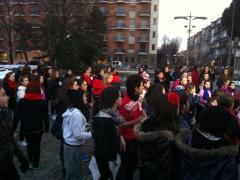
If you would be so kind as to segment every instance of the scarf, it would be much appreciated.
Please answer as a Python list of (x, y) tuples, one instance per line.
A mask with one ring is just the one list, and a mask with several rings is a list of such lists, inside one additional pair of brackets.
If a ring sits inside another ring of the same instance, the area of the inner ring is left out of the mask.
[(204, 87), (203, 99), (207, 101), (208, 101), (210, 97), (209, 96), (209, 91), (211, 90)]
[(15, 81), (8, 80), (7, 83), (8, 87), (11, 89), (15, 90), (16, 91), (17, 90), (17, 86)]
[(113, 119), (117, 126), (118, 126), (125, 122), (125, 121), (122, 115), (120, 115), (118, 111), (113, 111), (112, 109), (108, 108), (109, 109), (105, 109), (101, 110), (101, 111), (110, 115)]
[(39, 93), (26, 93), (24, 97), (25, 99), (30, 100), (43, 100), (43, 95)]

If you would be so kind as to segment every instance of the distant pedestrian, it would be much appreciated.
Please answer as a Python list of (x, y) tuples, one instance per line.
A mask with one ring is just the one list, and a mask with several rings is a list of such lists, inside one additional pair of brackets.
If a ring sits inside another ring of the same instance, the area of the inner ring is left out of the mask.
[(14, 120), (14, 129), (16, 129), (16, 126), (19, 120), (21, 123), (21, 129), (27, 141), (28, 147), (27, 145), (27, 150), (30, 163), (31, 167), (35, 171), (39, 170), (38, 169), (40, 157), (40, 153), (41, 139), (43, 133), (49, 131), (49, 123), (46, 100), (44, 101), (41, 94), (40, 83), (37, 81), (33, 81), (28, 84), (24, 98), (22, 99), (18, 102)]

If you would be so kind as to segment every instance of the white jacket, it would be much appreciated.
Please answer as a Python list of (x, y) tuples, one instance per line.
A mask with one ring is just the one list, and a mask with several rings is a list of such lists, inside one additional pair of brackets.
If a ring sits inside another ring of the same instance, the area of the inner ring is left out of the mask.
[(20, 86), (18, 87), (17, 96), (17, 103), (20, 99), (24, 98), (25, 94), (26, 88), (25, 86)]
[(88, 125), (84, 116), (80, 110), (76, 108), (70, 108), (65, 111), (62, 116), (63, 118), (63, 122), (62, 126), (63, 130), (63, 136), (65, 143), (75, 146), (81, 145), (87, 140), (92, 138), (92, 136), (91, 132), (87, 132), (86, 126)]

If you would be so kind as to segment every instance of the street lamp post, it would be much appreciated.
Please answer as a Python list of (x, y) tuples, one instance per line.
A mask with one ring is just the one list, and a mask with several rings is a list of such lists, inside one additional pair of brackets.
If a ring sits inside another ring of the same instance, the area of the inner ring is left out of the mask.
[(186, 64), (188, 65), (190, 57), (190, 39), (192, 30), (195, 26), (193, 27), (192, 25), (192, 21), (195, 20), (199, 19), (204, 20), (208, 19), (206, 18), (208, 17), (200, 16), (192, 16), (191, 11), (189, 16), (178, 16), (174, 17), (174, 20), (179, 19), (183, 19), (189, 21), (189, 23), (188, 21), (189, 25), (184, 27), (188, 28), (188, 32), (187, 47), (187, 60)]

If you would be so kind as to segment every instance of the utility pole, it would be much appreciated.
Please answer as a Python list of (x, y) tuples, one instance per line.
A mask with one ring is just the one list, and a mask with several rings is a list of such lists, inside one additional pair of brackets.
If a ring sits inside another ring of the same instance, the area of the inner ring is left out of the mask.
[(187, 58), (186, 65), (190, 64), (189, 63), (190, 57), (190, 39), (192, 30), (195, 26), (193, 28), (192, 24), (192, 20), (200, 19), (202, 20), (206, 20), (207, 18), (208, 17), (200, 16), (192, 16), (191, 11), (189, 16), (178, 16), (174, 17), (175, 21), (177, 19), (183, 19), (189, 21), (188, 24), (189, 25), (184, 27), (188, 28), (187, 33), (188, 31), (187, 47)]

